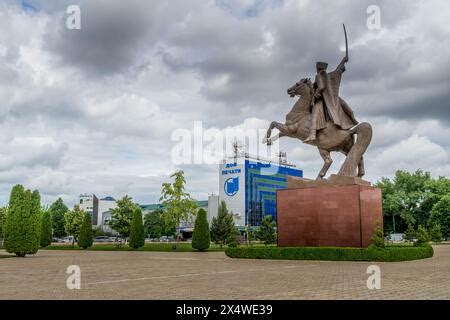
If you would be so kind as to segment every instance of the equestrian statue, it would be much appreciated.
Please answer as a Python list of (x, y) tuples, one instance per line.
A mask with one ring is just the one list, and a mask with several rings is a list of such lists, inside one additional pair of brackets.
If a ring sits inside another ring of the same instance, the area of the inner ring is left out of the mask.
[[(296, 138), (306, 143), (317, 147), (325, 163), (316, 179), (323, 179), (332, 163), (330, 152), (336, 151), (345, 154), (346, 158), (337, 175), (340, 176), (363, 177), (365, 173), (363, 155), (372, 139), (372, 126), (367, 122), (359, 123), (356, 119), (351, 108), (344, 99), (339, 96), (339, 92), (342, 76), (346, 69), (345, 65), (349, 60), (347, 33), (344, 24), (344, 30), (346, 49), (346, 55), (334, 71), (327, 72), (328, 64), (324, 62), (317, 62), (316, 67), (317, 72), (314, 83), (308, 78), (302, 79), (286, 91), (290, 97), (300, 96), (291, 111), (287, 114), (285, 124), (273, 121), (268, 130), (263, 142), (269, 145), (274, 141), (282, 137)], [(280, 133), (272, 137), (272, 132), (276, 128)]]

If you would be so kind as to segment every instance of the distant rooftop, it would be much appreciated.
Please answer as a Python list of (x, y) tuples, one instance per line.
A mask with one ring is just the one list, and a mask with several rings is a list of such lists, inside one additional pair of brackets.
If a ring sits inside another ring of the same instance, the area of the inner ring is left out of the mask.
[(296, 164), (290, 163), (286, 160), (286, 155), (284, 152), (280, 157), (276, 159), (276, 158), (271, 159), (262, 157), (258, 155), (253, 155), (245, 152), (241, 152), (233, 156), (226, 157), (223, 159), (223, 163), (226, 163), (231, 160), (232, 161), (236, 161), (243, 158), (243, 159), (252, 161), (257, 162), (280, 166), (296, 168)]
[(110, 201), (116, 201), (115, 198), (111, 197), (112, 196), (109, 196), (105, 197), (99, 200)]

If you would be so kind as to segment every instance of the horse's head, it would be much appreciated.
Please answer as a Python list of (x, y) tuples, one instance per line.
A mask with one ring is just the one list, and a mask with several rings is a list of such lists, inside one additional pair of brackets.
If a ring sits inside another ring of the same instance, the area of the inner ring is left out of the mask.
[(288, 95), (292, 96), (290, 97), (301, 96), (307, 97), (311, 95), (312, 95), (313, 89), (313, 84), (310, 79), (311, 78), (304, 78), (306, 79), (301, 79), (299, 82), (295, 83), (292, 87), (287, 90)]

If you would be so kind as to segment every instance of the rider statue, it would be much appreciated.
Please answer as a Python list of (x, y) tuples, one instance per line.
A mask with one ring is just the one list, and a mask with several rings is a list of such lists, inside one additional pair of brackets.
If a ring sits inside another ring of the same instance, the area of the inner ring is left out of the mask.
[(359, 123), (355, 118), (352, 110), (349, 106), (343, 99), (339, 97), (339, 91), (342, 75), (345, 71), (345, 63), (349, 61), (347, 55), (333, 72), (327, 73), (328, 64), (324, 62), (317, 62), (316, 66), (317, 70), (314, 86), (314, 94), (312, 102), (312, 121), (310, 129), (310, 134), (304, 142), (309, 143), (316, 141), (316, 132), (326, 127), (327, 120), (332, 121), (335, 125), (344, 130), (352, 128)]
[[(346, 64), (349, 60), (348, 40), (346, 30), (344, 25), (345, 44), (346, 54), (335, 70), (327, 72), (328, 63), (322, 62), (317, 62), (317, 72), (314, 83), (308, 78), (303, 78), (287, 90), (287, 94), (292, 98), (299, 97), (287, 115), (284, 123), (272, 121), (262, 143), (269, 145), (279, 138), (285, 137), (296, 138), (317, 148), (324, 162), (323, 166), (318, 175), (318, 179), (324, 178), (333, 161), (330, 155), (331, 152), (342, 152), (346, 157), (336, 176), (363, 177), (365, 173), (364, 162), (364, 155), (371, 141), (373, 132), (370, 124), (366, 122), (360, 123), (356, 120), (349, 105), (339, 96), (339, 92), (342, 76), (346, 69)], [(276, 129), (280, 132), (272, 137), (272, 129)]]

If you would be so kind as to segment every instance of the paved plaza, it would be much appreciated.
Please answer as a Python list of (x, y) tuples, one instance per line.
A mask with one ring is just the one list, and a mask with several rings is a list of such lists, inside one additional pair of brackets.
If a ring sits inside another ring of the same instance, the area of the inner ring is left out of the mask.
[[(51, 251), (41, 250), (37, 255), (24, 258), (14, 258), (0, 259), (0, 299), (213, 299), (397, 299), (450, 299), (450, 246), (434, 246), (435, 254), (433, 258), (417, 261), (394, 263), (376, 263), (381, 269), (381, 290), (369, 290), (365, 284), (369, 276), (366, 272), (368, 266), (375, 263), (347, 262), (257, 260), (230, 259), (221, 252), (202, 253), (134, 252), (62, 251)], [(69, 290), (66, 286), (66, 268), (71, 265), (78, 265), (81, 269), (81, 290)]]

